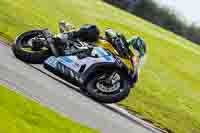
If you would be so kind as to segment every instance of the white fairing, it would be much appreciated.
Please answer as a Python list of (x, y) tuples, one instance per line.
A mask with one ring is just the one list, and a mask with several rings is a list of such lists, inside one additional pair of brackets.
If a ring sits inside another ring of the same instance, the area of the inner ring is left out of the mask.
[(62, 63), (65, 66), (71, 69), (76, 72), (78, 72), (80, 69), (82, 65), (86, 65), (85, 69), (83, 70), (86, 70), (91, 66), (94, 64), (99, 63), (114, 63), (116, 60), (109, 52), (104, 50), (104, 49), (99, 47), (95, 47), (91, 53), (91, 56), (86, 57), (81, 59), (76, 56), (77, 55), (69, 56), (62, 56), (57, 58), (53, 56), (49, 58), (44, 62), (54, 68), (58, 67), (56, 66), (58, 62)]
[(105, 50), (99, 47), (98, 47), (94, 49), (91, 54), (92, 54), (92, 56), (98, 55), (97, 56), (99, 57), (88, 57), (81, 59), (80, 59), (76, 56), (69, 56), (59, 57), (58, 60), (64, 64), (66, 66), (77, 72), (79, 71), (81, 66), (85, 64), (86, 66), (85, 70), (86, 70), (92, 65), (97, 63), (106, 62), (110, 63), (115, 62), (115, 58), (113, 58), (113, 56), (108, 54)]

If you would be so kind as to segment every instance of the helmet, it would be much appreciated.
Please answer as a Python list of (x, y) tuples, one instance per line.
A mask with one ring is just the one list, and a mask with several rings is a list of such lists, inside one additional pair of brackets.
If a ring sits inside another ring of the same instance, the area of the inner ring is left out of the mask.
[(129, 46), (128, 47), (130, 52), (134, 54), (136, 52), (138, 52), (139, 56), (139, 57), (143, 57), (145, 55), (146, 51), (146, 45), (144, 41), (141, 37), (135, 37), (129, 40), (128, 41)]
[(82, 41), (93, 42), (97, 41), (99, 37), (100, 31), (96, 25), (93, 25), (87, 24), (82, 26), (81, 25), (79, 32), (79, 36)]

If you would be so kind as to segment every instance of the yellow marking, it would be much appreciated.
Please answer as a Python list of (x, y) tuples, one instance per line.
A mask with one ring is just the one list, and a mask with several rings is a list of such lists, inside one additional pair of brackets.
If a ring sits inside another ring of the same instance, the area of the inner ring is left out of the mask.
[[(96, 43), (96, 45), (104, 48), (109, 50), (113, 52), (114, 54), (119, 55), (119, 54), (112, 45), (112, 44), (105, 40), (98, 40)], [(133, 68), (132, 67), (131, 61), (129, 59), (121, 58), (120, 58), (123, 62), (124, 63), (128, 66), (129, 69)]]

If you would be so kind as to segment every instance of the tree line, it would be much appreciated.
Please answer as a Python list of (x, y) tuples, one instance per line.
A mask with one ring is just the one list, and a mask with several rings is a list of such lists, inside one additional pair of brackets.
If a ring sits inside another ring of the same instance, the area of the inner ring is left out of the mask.
[(177, 17), (177, 14), (171, 9), (166, 7), (162, 7), (152, 0), (103, 0), (106, 2), (110, 4), (114, 5), (127, 11), (133, 14), (149, 21), (164, 28), (173, 32), (181, 36), (185, 37), (185, 38), (194, 42), (200, 45), (200, 27), (194, 24), (188, 24), (183, 21), (184, 20), (179, 17)]

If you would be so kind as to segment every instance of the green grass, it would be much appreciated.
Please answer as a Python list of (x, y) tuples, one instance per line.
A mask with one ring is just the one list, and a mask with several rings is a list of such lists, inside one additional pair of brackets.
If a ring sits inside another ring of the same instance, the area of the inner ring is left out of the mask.
[(134, 90), (126, 100), (119, 103), (122, 106), (133, 112), (136, 112), (157, 125), (167, 128), (173, 132), (182, 133), (200, 133), (200, 75), (200, 47), (193, 43), (160, 28), (139, 18), (131, 15), (119, 9), (113, 7), (104, 3), (99, 0), (61, 0), (57, 1), (53, 0), (17, 0), (13, 2), (12, 0), (0, 0), (0, 31), (12, 37), (13, 38), (22, 32), (38, 27), (48, 27), (55, 32), (58, 31), (57, 24), (58, 21), (63, 19), (72, 23), (78, 26), (85, 23), (93, 23), (98, 25), (103, 30), (110, 27), (124, 33), (128, 37), (135, 34), (142, 36), (148, 44), (148, 59), (141, 74), (140, 80)]
[(28, 99), (11, 91), (11, 90), (6, 87), (2, 85), (0, 85), (0, 132), (3, 133), (98, 133), (98, 132), (94, 130), (81, 125), (69, 119), (65, 118), (62, 116), (52, 111), (51, 111), (35, 102)]

